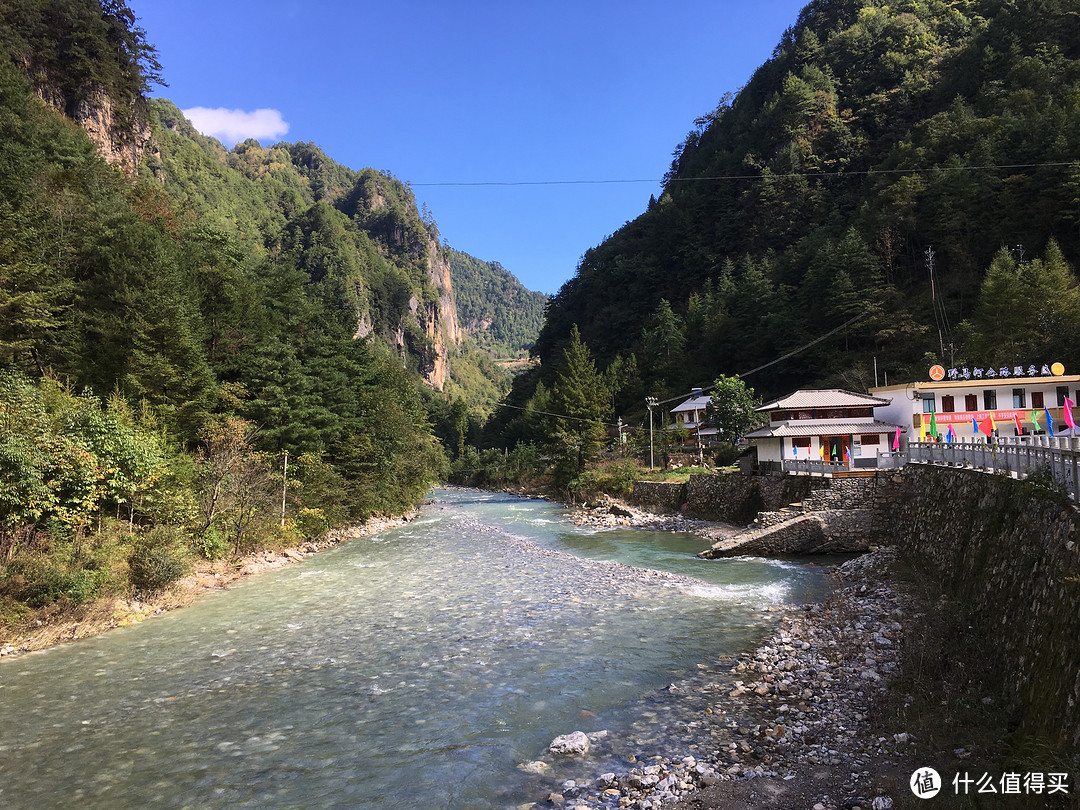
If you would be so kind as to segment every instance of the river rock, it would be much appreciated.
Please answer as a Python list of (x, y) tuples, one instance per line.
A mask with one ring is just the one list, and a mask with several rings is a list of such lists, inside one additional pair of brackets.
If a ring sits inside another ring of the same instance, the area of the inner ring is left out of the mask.
[(549, 773), (551, 769), (547, 763), (538, 760), (536, 761), (520, 764), (516, 767), (525, 772), (540, 775), (545, 775)]
[(556, 737), (549, 746), (548, 751), (553, 754), (567, 756), (581, 756), (587, 754), (590, 746), (589, 739), (585, 733), (580, 731), (576, 731), (569, 734)]

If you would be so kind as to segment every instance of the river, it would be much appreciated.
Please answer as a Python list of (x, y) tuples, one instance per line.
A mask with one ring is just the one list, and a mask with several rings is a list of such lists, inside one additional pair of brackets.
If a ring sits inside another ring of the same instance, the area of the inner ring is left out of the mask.
[(607, 731), (610, 742), (581, 767), (597, 773), (630, 754), (647, 755), (670, 744), (665, 727), (643, 739), (638, 724), (642, 714), (657, 714), (656, 698), (678, 674), (756, 645), (771, 630), (769, 607), (820, 597), (825, 588), (821, 567), (803, 563), (740, 559), (704, 561), (694, 557), (708, 542), (692, 535), (576, 526), (560, 505), (499, 494), (437, 489), (417, 519), (403, 527), (347, 543), (292, 566), (262, 574), (152, 621), (5, 662), (0, 668), (0, 807), (13, 808), (81, 807), (114, 808), (338, 807), (503, 810), (537, 798), (548, 783), (516, 766), (540, 758), (553, 737), (573, 731)]

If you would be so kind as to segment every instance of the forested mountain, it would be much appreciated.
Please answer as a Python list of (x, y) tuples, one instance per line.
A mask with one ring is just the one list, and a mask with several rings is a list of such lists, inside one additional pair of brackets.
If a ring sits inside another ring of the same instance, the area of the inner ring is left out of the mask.
[[(761, 394), (781, 393), (809, 383), (859, 389), (873, 384), (873, 360), (894, 379), (921, 379), (930, 362), (1014, 365), (1060, 360), (1073, 369), (1080, 367), (1080, 303), (1072, 270), (1080, 259), (1080, 15), (1072, 0), (932, 0), (886, 4), (877, 0), (813, 0), (747, 84), (698, 120), (675, 154), (661, 194), (642, 214), (585, 255), (574, 276), (552, 300), (535, 352), (543, 361), (547, 383), (575, 324), (602, 366), (633, 360), (644, 381), (609, 373), (620, 413), (642, 408), (641, 395), (678, 393), (726, 374), (746, 372), (793, 351), (859, 315), (859, 321), (807, 350), (748, 378)], [(513, 396), (521, 403), (536, 379), (523, 378)]]
[(459, 319), (464, 331), (473, 336), (479, 346), (489, 349), (501, 357), (514, 358), (528, 354), (543, 323), (543, 314), (548, 297), (542, 293), (529, 291), (508, 271), (496, 262), (486, 262), (456, 250), (450, 250), (450, 269)]
[(310, 536), (374, 513), (400, 512), (416, 504), (508, 385), (508, 376), (486, 354), (462, 345), (450, 273), (450, 252), (406, 185), (384, 172), (346, 169), (311, 144), (240, 144), (232, 151), (196, 132), (171, 103), (144, 97), (162, 68), (123, 0), (0, 0), (0, 627), (10, 615), (60, 599), (75, 602), (128, 587), (151, 588), (177, 575), (194, 549), (207, 557)]

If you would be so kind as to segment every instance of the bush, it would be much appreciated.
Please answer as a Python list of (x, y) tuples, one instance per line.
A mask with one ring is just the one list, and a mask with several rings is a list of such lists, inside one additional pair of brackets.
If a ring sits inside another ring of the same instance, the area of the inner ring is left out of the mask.
[(43, 556), (15, 560), (6, 569), (3, 583), (0, 587), (4, 595), (17, 600), (34, 609), (63, 601), (75, 606), (100, 595), (105, 577), (104, 572), (70, 567), (65, 561)]
[(305, 539), (315, 539), (330, 529), (330, 523), (322, 509), (305, 507), (301, 509), (294, 519), (294, 523), (297, 529)]
[(153, 529), (138, 541), (128, 560), (131, 583), (137, 591), (152, 592), (162, 590), (173, 582), (189, 573), (191, 569), (191, 563), (187, 547), (187, 538), (183, 531), (176, 527), (160, 526)]
[(197, 551), (207, 560), (215, 560), (223, 558), (226, 553), (226, 541), (216, 525), (211, 525), (203, 532), (195, 537), (192, 544)]

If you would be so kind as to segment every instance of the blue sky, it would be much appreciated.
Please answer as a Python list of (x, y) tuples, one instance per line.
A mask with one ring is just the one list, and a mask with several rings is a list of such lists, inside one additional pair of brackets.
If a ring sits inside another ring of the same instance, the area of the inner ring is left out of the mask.
[[(485, 260), (498, 261), (532, 289), (553, 293), (572, 276), (583, 253), (642, 212), (695, 118), (713, 109), (725, 92), (738, 90), (770, 55), (784, 30), (796, 22), (801, 0), (663, 2), (653, 1), (503, 2), (340, 2), (329, 0), (127, 0), (158, 53), (167, 87), (154, 90), (184, 109), (241, 111), (226, 117), (232, 135), (215, 135), (231, 146), (231, 138), (314, 142), (336, 161), (355, 169), (372, 166), (412, 184), (419, 203), (428, 205), (447, 244)], [(226, 124), (196, 113), (204, 130)], [(541, 185), (431, 185), (427, 184), (536, 183)], [(565, 184), (561, 181), (629, 181), (644, 181)]]

